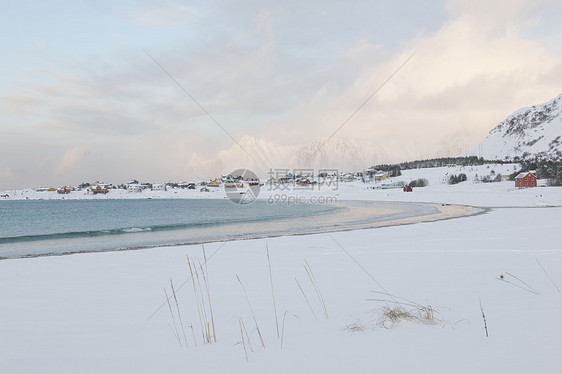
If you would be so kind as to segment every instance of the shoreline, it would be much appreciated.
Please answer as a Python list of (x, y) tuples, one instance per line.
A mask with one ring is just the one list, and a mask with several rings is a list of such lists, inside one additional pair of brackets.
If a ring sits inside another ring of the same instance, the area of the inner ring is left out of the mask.
[[(318, 222), (314, 216), (305, 217), (319, 224), (317, 229), (310, 227), (298, 232), (292, 232), (287, 230), (276, 233), (264, 234), (257, 233), (245, 235), (241, 237), (235, 237), (188, 241), (174, 243), (152, 244), (119, 248), (68, 251), (57, 253), (45, 253), (31, 254), (15, 257), (0, 257), (0, 261), (46, 257), (65, 256), (79, 254), (117, 252), (134, 251), (150, 249), (186, 246), (214, 243), (223, 243), (237, 241), (299, 236), (372, 229), (385, 227), (409, 225), (419, 223), (441, 221), (472, 216), (487, 213), (492, 208), (483, 208), (457, 204), (447, 204), (416, 202), (396, 202), (365, 200), (344, 200), (337, 203), (346, 205), (343, 212), (328, 214), (328, 218), (337, 220), (329, 222), (327, 227)], [(404, 210), (396, 210), (396, 207), (405, 207), (413, 208), (418, 207), (431, 208), (438, 212), (417, 212), (413, 210), (406, 211), (406, 217), (393, 218), (391, 217), (405, 215)], [(377, 214), (371, 214), (367, 217), (363, 216), (361, 220), (356, 220), (366, 209), (372, 209), (374, 204), (379, 204), (384, 207), (378, 207)], [(321, 220), (327, 217), (320, 217)]]

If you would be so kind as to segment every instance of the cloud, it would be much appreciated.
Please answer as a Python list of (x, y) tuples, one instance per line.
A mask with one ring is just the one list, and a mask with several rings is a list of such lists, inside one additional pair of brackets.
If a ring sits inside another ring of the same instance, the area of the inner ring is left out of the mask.
[(72, 169), (79, 165), (90, 150), (90, 147), (86, 146), (78, 146), (67, 150), (58, 160), (58, 164), (56, 168), (57, 174), (61, 175), (66, 174)]
[(274, 42), (274, 35), (273, 28), (276, 21), (280, 19), (283, 15), (283, 10), (279, 8), (277, 9), (259, 12), (255, 17), (254, 23), (255, 23), (256, 32), (264, 37), (266, 46), (271, 46)]
[(183, 22), (185, 22), (185, 18), (191, 18), (196, 16), (200, 13), (195, 7), (164, 0), (152, 0), (140, 2), (124, 3), (105, 3), (94, 0), (87, 0), (86, 2), (90, 7), (99, 12), (104, 14), (147, 25), (165, 27), (177, 26)]
[[(553, 1), (496, 0), (484, 3), (465, 0), (448, 1), (448, 15), (435, 16), (437, 3), (399, 2), (382, 8), (378, 1), (352, 6), (341, 3), (296, 4), (265, 1), (256, 6), (214, 2), (196, 9), (186, 8), (173, 15), (174, 2), (149, 1), (140, 6), (115, 5), (106, 12), (118, 15), (111, 20), (134, 19), (135, 31), (156, 36), (119, 50), (89, 50), (92, 54), (30, 73), (31, 79), (2, 87), (0, 122), (0, 159), (8, 161), (16, 184), (75, 183), (101, 178), (118, 183), (126, 178), (185, 179), (212, 176), (244, 165), (248, 157), (169, 76), (142, 51), (146, 49), (239, 142), (257, 137), (270, 151), (273, 161), (276, 148), (282, 152), (331, 136), (366, 148), (365, 152), (354, 152), (369, 164), (455, 154), (482, 141), (490, 129), (519, 107), (545, 102), (561, 92), (562, 70), (559, 21), (550, 14), (561, 8)], [(346, 125), (336, 131), (413, 51), (415, 55)], [(153, 7), (161, 10), (153, 19), (148, 15)]]
[[(12, 182), (15, 177), (15, 173), (14, 172), (10, 167), (3, 165), (1, 166), (0, 167), (0, 181), (1, 179), (3, 185), (8, 186), (10, 182)], [(6, 188), (4, 187), (0, 187), (1, 188)]]
[[(515, 26), (528, 2), (521, 1), (508, 11), (500, 12), (507, 4), (503, 1), (494, 2), (488, 7), (472, 6), (473, 2), (452, 2), (456, 15), (436, 31), (428, 34), (421, 34), (406, 44), (403, 50), (359, 72), (350, 87), (327, 83), (303, 104), (289, 120), (272, 124), (261, 134), (267, 139), (276, 139), (286, 142), (296, 142), (314, 137), (329, 136), (388, 78), (390, 74), (414, 52), (414, 57), (340, 131), (336, 135), (351, 138), (370, 138), (389, 148), (389, 159), (380, 162), (403, 161), (413, 158), (453, 155), (464, 149), (477, 145), (495, 125), (518, 108), (543, 102), (559, 94), (562, 86), (562, 58), (537, 41), (526, 38)], [(365, 41), (351, 47), (350, 51), (365, 49)], [(500, 15), (493, 19), (486, 15), (490, 13)]]
[(6, 113), (8, 113), (13, 116), (21, 116), (26, 114), (41, 105), (44, 104), (44, 100), (35, 97), (23, 96), (19, 96), (9, 97), (5, 96), (0, 98), (0, 108)]

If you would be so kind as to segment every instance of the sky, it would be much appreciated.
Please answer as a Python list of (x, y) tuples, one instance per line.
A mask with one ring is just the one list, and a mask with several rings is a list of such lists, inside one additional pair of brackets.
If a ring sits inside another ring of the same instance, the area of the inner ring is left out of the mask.
[[(132, 1), (3, 1), (0, 23), (0, 189), (62, 185), (101, 180), (117, 184), (133, 179), (155, 182), (204, 179), (246, 166), (260, 169), (303, 166), (287, 156), (324, 143), (330, 154), (319, 161), (325, 167), (347, 168), (441, 156), (453, 156), (477, 147), (493, 127), (519, 108), (548, 101), (562, 92), (562, 25), (556, 15), (562, 14), (562, 1), (547, 0), (354, 1), (221, 1), (191, 2), (156, 0)], [(351, 156), (342, 158), (339, 151), (348, 149)]]

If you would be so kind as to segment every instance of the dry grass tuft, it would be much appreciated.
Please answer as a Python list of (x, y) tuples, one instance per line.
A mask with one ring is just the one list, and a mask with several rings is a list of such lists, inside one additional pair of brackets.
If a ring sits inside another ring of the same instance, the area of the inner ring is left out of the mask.
[(416, 310), (415, 316), (419, 321), (432, 323), (436, 321), (435, 314), (436, 314), (436, 310), (430, 305), (425, 305), (427, 306), (419, 306)]
[(437, 322), (435, 317), (436, 311), (431, 305), (423, 306), (425, 305), (418, 305), (414, 306), (409, 309), (404, 308), (404, 306), (395, 306), (391, 307), (386, 305), (379, 308), (376, 312), (378, 316), (377, 325), (383, 328), (389, 328), (398, 323), (405, 321), (414, 321), (420, 323), (432, 324)]
[[(385, 328), (389, 328), (393, 325), (403, 321), (414, 321), (420, 323), (431, 324), (439, 322), (435, 315), (439, 313), (433, 306), (420, 304), (412, 301), (382, 292), (375, 292), (392, 298), (394, 300), (380, 299), (367, 299), (370, 301), (382, 302), (385, 304), (376, 310), (375, 309), (375, 314), (377, 317), (377, 326)], [(404, 300), (402, 301), (397, 301), (397, 299)]]
[(353, 323), (346, 326), (344, 330), (352, 333), (359, 332), (364, 332), (369, 329), (373, 328), (365, 324), (362, 321), (358, 320), (357, 321)]
[(404, 309), (396, 307), (382, 306), (379, 311), (380, 316), (379, 317), (379, 325), (385, 327), (388, 322), (393, 323), (391, 324), (397, 323), (404, 320), (410, 320), (414, 319), (414, 315), (410, 312), (409, 312)]
[[(193, 293), (202, 336), (203, 344), (210, 344), (217, 341), (213, 311), (210, 290), (207, 263), (207, 258), (204, 246), (203, 249), (204, 265), (199, 260), (197, 264), (186, 255), (190, 277), (193, 287)], [(174, 287), (172, 281), (170, 281), (175, 302), (186, 346), (187, 346), (187, 339)], [(195, 336), (195, 332), (192, 324), (188, 325), (191, 329), (195, 347), (197, 347), (197, 340)], [(179, 332), (176, 333), (179, 337)]]

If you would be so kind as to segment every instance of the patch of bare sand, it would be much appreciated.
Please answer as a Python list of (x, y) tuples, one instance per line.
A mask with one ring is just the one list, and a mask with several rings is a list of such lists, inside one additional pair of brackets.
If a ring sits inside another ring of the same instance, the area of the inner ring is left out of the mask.
[(371, 224), (370, 227), (383, 227), (399, 225), (410, 224), (425, 222), (430, 222), (469, 216), (483, 213), (487, 211), (487, 209), (460, 205), (440, 204), (421, 203), (411, 203), (417, 205), (432, 206), (438, 210), (438, 213), (414, 216), (393, 220), (384, 221)]

